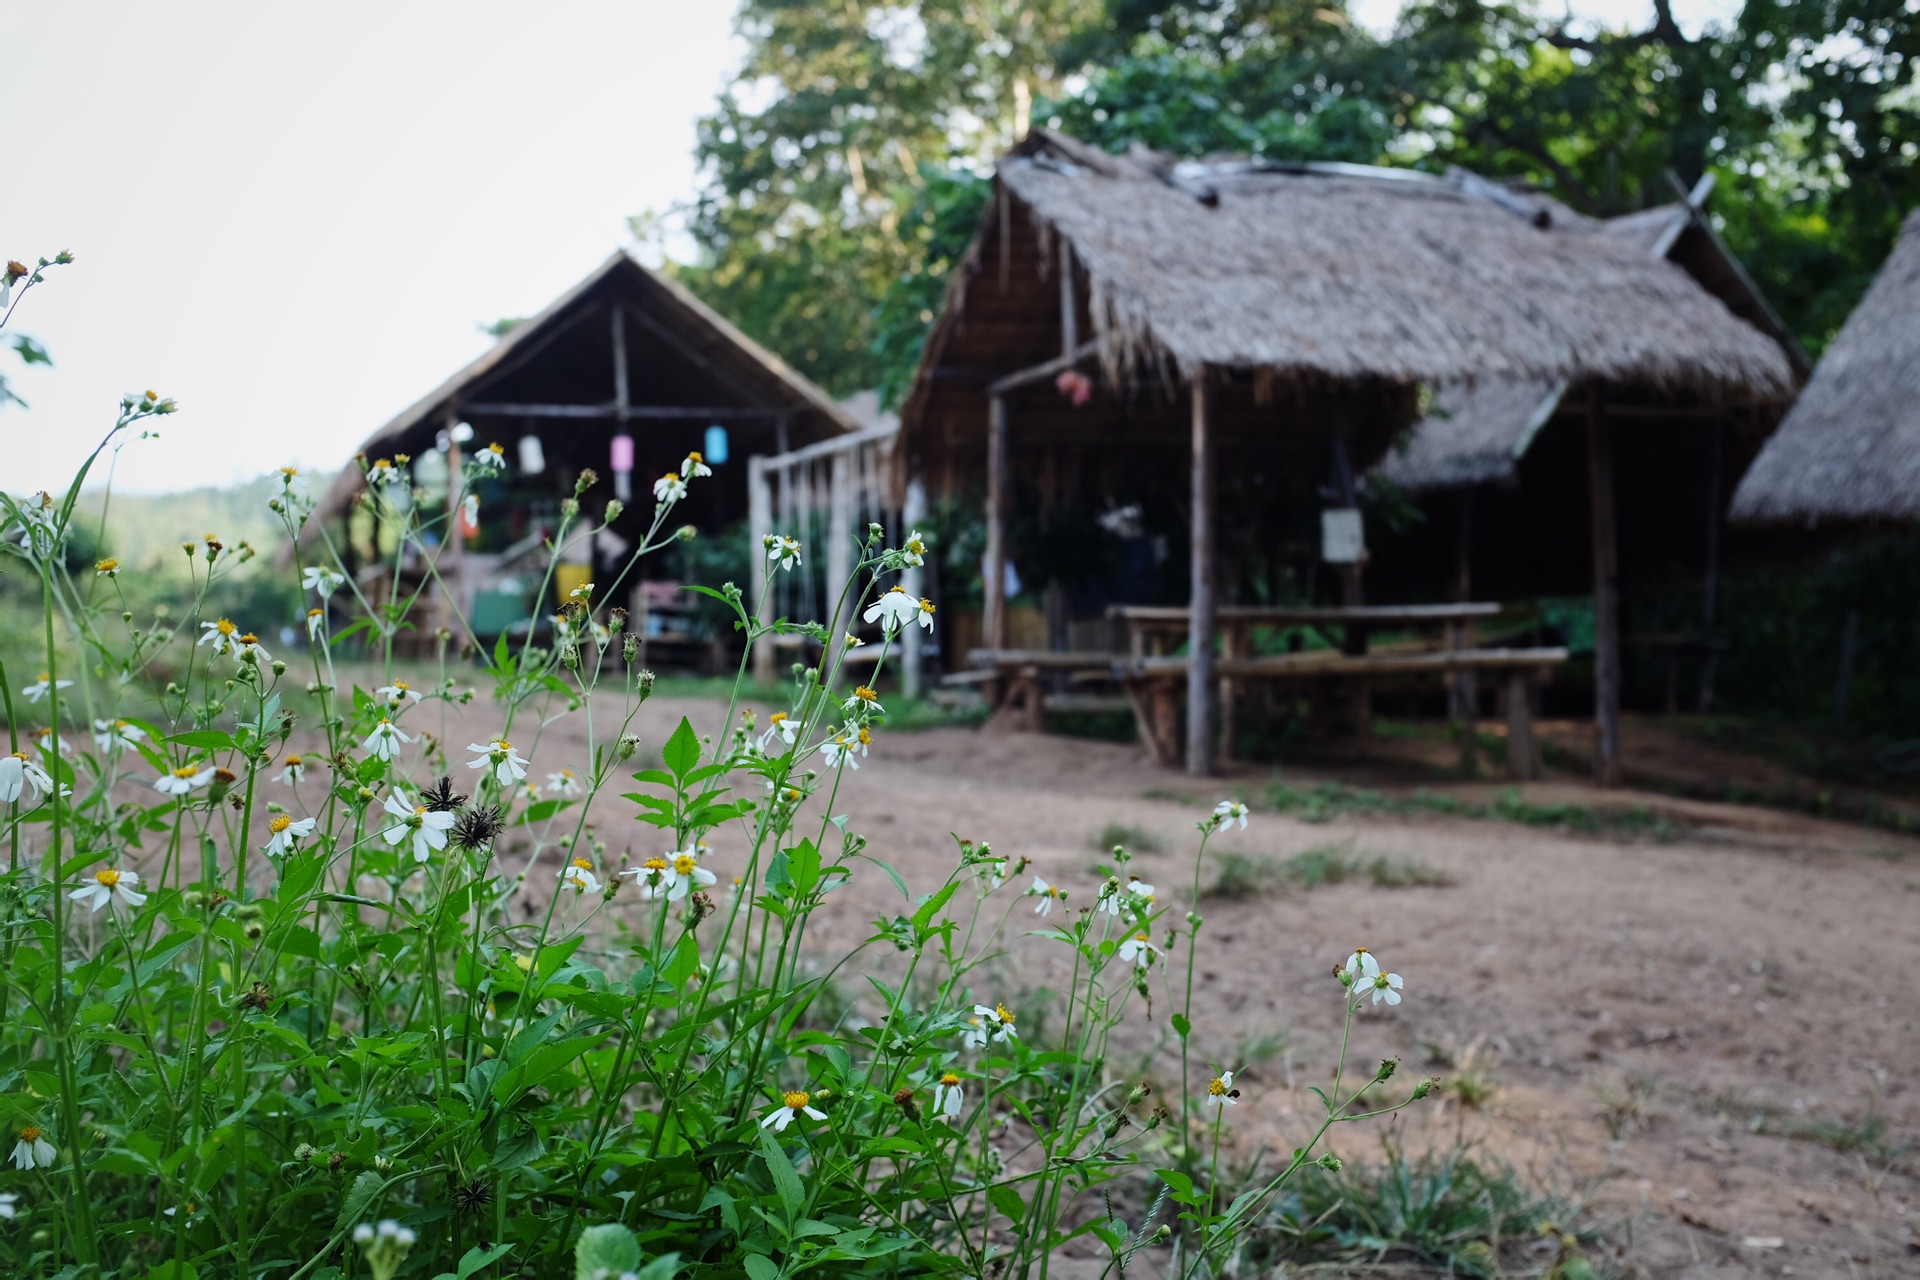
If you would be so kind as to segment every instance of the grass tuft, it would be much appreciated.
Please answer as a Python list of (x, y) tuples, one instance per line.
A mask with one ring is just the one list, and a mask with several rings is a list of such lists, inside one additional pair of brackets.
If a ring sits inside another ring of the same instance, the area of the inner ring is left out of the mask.
[(1109, 852), (1117, 845), (1132, 853), (1156, 853), (1164, 851), (1165, 845), (1159, 836), (1138, 826), (1122, 823), (1109, 823), (1092, 838), (1091, 847), (1102, 852)]

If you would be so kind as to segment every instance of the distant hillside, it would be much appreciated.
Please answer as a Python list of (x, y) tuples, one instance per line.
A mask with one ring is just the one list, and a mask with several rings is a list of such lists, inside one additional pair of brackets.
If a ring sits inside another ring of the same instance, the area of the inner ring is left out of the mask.
[[(201, 542), (208, 533), (216, 534), (230, 549), (247, 540), (264, 556), (269, 556), (286, 537), (278, 519), (266, 504), (281, 489), (278, 479), (263, 478), (227, 487), (210, 486), (162, 494), (130, 495), (83, 492), (80, 503), (82, 524), (98, 529), (103, 499), (107, 499), (105, 548), (99, 553), (119, 558), (123, 570), (181, 579), (186, 576), (186, 561), (180, 546), (185, 541)], [(325, 491), (331, 475), (302, 476), (315, 494)]]

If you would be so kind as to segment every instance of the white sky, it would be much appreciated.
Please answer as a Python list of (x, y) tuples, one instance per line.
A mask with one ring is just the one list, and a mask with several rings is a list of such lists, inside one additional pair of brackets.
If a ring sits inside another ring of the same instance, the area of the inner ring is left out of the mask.
[[(540, 5), (479, 0), (298, 6), (207, 0), (186, 4), (64, 2), (0, 6), (0, 114), (9, 144), (0, 255), (29, 261), (68, 247), (79, 257), (27, 297), (10, 327), (40, 339), (56, 366), (22, 371), (9, 352), (0, 365), (32, 408), (0, 410), (0, 488), (60, 487), (110, 424), (121, 393), (151, 388), (182, 403), (158, 440), (132, 444), (122, 456), (118, 484), (140, 492), (230, 482), (289, 462), (331, 470), (374, 428), (433, 387), (488, 344), (477, 323), (536, 311), (627, 240), (626, 216), (670, 207), (694, 194), (693, 128), (743, 54), (731, 33), (734, 0), (556, 0)], [(1651, 0), (1586, 0), (1576, 10), (1610, 24), (1643, 21)], [(1683, 22), (1736, 10), (1738, 0), (1677, 0)], [(1396, 0), (1357, 0), (1368, 25), (1389, 23)]]

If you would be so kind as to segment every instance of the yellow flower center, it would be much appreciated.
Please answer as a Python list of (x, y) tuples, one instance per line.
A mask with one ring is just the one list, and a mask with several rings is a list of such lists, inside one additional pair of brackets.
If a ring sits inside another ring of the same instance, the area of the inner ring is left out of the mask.
[(297, 754), (289, 754), (285, 759), (284, 763), (289, 766), (296, 767), (302, 765), (302, 757)]
[(235, 625), (225, 618), (220, 618), (216, 624), (216, 629), (221, 636), (230, 636), (234, 635), (237, 629)]
[(922, 612), (930, 615), (936, 611), (936, 607), (927, 598), (922, 598), (919, 603), (919, 607)]
[(909, 553), (916, 555), (920, 555), (924, 553), (925, 547), (921, 540), (917, 538), (911, 538), (907, 544), (907, 549)]
[(1215, 1077), (1209, 1083), (1207, 1087), (1209, 1095), (1216, 1097), (1224, 1096), (1227, 1091), (1227, 1087), (1220, 1077)]
[(654, 857), (646, 860), (643, 864), (643, 868), (652, 872), (665, 871), (669, 865), (665, 858)]
[(897, 585), (890, 588), (889, 594), (906, 594), (904, 587)]
[(877, 694), (875, 690), (870, 687), (862, 685), (857, 687), (854, 692), (854, 696), (859, 699), (865, 701), (877, 701)]
[(285, 831), (292, 825), (291, 815), (281, 814), (274, 817), (270, 823), (270, 832), (277, 835)]
[(958, 1086), (961, 1082), (957, 1074), (951, 1073), (945, 1073), (940, 1080), (940, 1084), (950, 1087)]
[(863, 745), (869, 745), (871, 741), (871, 735), (868, 727), (862, 726), (858, 732), (858, 740)]
[(117, 884), (121, 877), (117, 870), (105, 869), (95, 873), (95, 879), (100, 885), (111, 888)]
[(1010, 1025), (1015, 1022), (1015, 1016), (1002, 1004), (996, 1003), (996, 1017), (1001, 1023)]
[(18, 1134), (20, 1141), (31, 1144), (40, 1140), (44, 1132), (38, 1127), (29, 1125), (21, 1128)]
[(25, 762), (30, 758), (23, 752), (16, 752), (11, 753), (10, 758), (16, 759)]
[(420, 817), (429, 812), (427, 806), (416, 806), (414, 813), (415, 817)]
[(690, 453), (688, 456), (691, 461), (696, 464), (700, 464), (704, 462), (704, 458), (702, 453), (696, 451)]
[(117, 559), (113, 558), (106, 558), (96, 561), (96, 571), (102, 573), (108, 573), (117, 570), (118, 564)]
[(1149, 943), (1149, 934), (1142, 932), (1135, 935), (1135, 941), (1145, 944)]
[(677, 873), (684, 876), (690, 876), (698, 865), (692, 856), (686, 854), (679, 854), (673, 861), (674, 868)]
[(589, 859), (581, 858), (575, 858), (572, 862), (572, 866), (584, 870), (590, 870), (592, 865)]
[(323, 610), (317, 607), (309, 609), (308, 614), (309, 618), (317, 617), (323, 615)]
[(769, 720), (769, 725), (777, 725), (789, 719), (788, 713), (782, 712), (775, 712), (770, 715)]
[(495, 753), (502, 756), (512, 752), (513, 748), (511, 743), (505, 740), (495, 740), (493, 745)]
[(577, 776), (569, 769), (563, 767), (559, 772), (560, 776), (565, 779), (572, 780)]
[(290, 466), (284, 466), (279, 469), (280, 473), (287, 477), (292, 478), (298, 474), (298, 468)]
[(527, 955), (515, 954), (514, 959), (518, 967), (524, 971), (530, 971), (533, 966), (533, 959)]
[(783, 1094), (783, 1102), (787, 1108), (797, 1111), (807, 1107), (810, 1101), (810, 1094), (805, 1091), (788, 1091)]
[(504, 449), (498, 442), (488, 444), (485, 451), (493, 454), (497, 456), (504, 456)]
[(194, 777), (198, 771), (194, 766), (185, 766), (172, 769), (173, 776), (180, 779), (189, 779)]
[(395, 680), (392, 687), (399, 693), (403, 694), (409, 691), (410, 687), (409, 682), (402, 680)]
[(671, 485), (679, 482), (680, 478), (677, 472), (670, 471), (662, 476), (662, 480)]
[(252, 646), (257, 644), (257, 635), (253, 633), (246, 633), (240, 637), (240, 642), (244, 645)]
[(47, 673), (40, 673), (37, 678), (37, 683), (44, 684), (50, 683), (50, 675)]

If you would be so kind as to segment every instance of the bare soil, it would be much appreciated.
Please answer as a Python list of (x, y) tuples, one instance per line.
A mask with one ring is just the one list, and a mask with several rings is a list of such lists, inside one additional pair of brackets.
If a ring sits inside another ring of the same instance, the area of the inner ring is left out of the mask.
[[(1272, 772), (1245, 768), (1202, 783), (1154, 767), (1136, 746), (962, 728), (877, 733), (871, 757), (843, 782), (835, 807), (918, 892), (936, 886), (956, 858), (950, 832), (988, 841), (1090, 904), (1101, 831), (1120, 823), (1155, 836), (1164, 851), (1139, 853), (1132, 869), (1181, 902), (1194, 874), (1195, 824), (1226, 795), (1257, 802), (1252, 826), (1215, 839), (1216, 848), (1277, 862), (1316, 847), (1417, 862), (1453, 877), (1446, 887), (1378, 888), (1366, 880), (1206, 899), (1196, 1038), (1205, 1057), (1244, 1065), (1230, 1157), (1249, 1161), (1260, 1146), (1285, 1151), (1303, 1137), (1338, 1049), (1341, 1002), (1328, 970), (1356, 944), (1367, 944), (1407, 980), (1404, 1005), (1360, 1020), (1353, 1052), (1362, 1065), (1397, 1055), (1405, 1078), (1446, 1073), (1463, 1055), (1488, 1065), (1497, 1087), (1477, 1110), (1444, 1100), (1397, 1121), (1397, 1138), (1412, 1149), (1472, 1142), (1543, 1188), (1584, 1196), (1616, 1273), (1656, 1276), (1896, 1276), (1920, 1274), (1919, 1099), (1912, 1075), (1920, 1054), (1920, 840), (1795, 814), (1554, 781), (1523, 788), (1536, 803), (1644, 806), (1674, 819), (1665, 839), (1608, 839), (1496, 821), (1418, 815), (1306, 823), (1257, 809)], [(903, 904), (887, 877), (873, 873), (830, 896), (809, 931), (822, 954), (856, 945)], [(1059, 947), (1016, 944), (1000, 974), (1014, 1000), (1068, 981)], [(651, 756), (683, 713), (703, 732), (719, 731), (720, 703), (659, 698), (644, 709), (638, 726)], [(1171, 992), (1163, 991), (1127, 1027), (1127, 1046), (1162, 1080)], [(631, 822), (627, 801), (599, 801), (594, 820), (613, 857), (652, 852), (656, 833)], [(532, 749), (535, 775), (587, 763), (569, 716)], [(1380, 1130), (1370, 1123), (1340, 1130), (1335, 1149), (1349, 1161), (1378, 1159)], [(446, 729), (454, 745), (492, 735), (491, 708), (477, 703)], [(1284, 1032), (1284, 1050), (1244, 1064), (1249, 1045)], [(742, 854), (722, 833), (712, 863), (723, 876)], [(1846, 1134), (1878, 1117), (1878, 1140), (1848, 1151)], [(1015, 933), (1031, 907), (1008, 898)], [(1296, 787), (1331, 775), (1288, 773)]]

